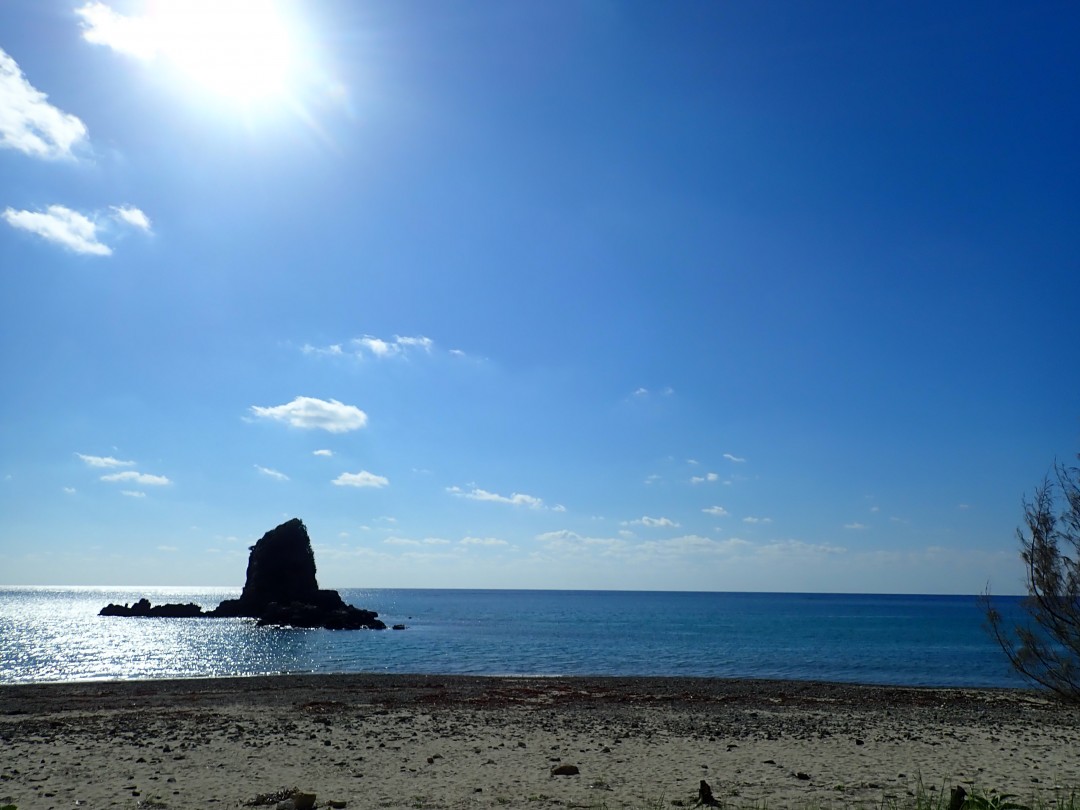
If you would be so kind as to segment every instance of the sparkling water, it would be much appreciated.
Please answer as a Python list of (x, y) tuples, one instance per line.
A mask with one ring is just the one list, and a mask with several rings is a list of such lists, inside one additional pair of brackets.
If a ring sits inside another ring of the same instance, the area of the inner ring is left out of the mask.
[[(110, 602), (130, 603), (145, 595), (154, 603), (195, 602), (209, 609), (238, 590), (155, 588), (10, 588), (0, 590), (0, 683), (351, 672), (511, 675), (658, 675), (821, 680), (885, 684), (984, 687), (1024, 686), (984, 627), (985, 617), (975, 596), (931, 596), (572, 591), (342, 589), (342, 598), (358, 607), (376, 610), (387, 624), (406, 623), (406, 631), (343, 631), (261, 628), (246, 619), (144, 619), (97, 616), (98, 609)], [(1018, 610), (1018, 598), (1002, 596), (997, 607), (1007, 614)]]

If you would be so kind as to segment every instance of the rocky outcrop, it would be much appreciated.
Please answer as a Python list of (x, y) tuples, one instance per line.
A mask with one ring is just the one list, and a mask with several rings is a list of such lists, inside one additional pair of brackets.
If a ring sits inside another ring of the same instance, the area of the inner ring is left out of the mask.
[(99, 612), (99, 615), (106, 616), (158, 617), (175, 618), (187, 618), (204, 616), (201, 606), (195, 603), (177, 604), (168, 604), (152, 606), (149, 600), (142, 598), (131, 606), (123, 605), (109, 604)]
[(271, 604), (285, 605), (292, 604), (320, 605), (321, 593), (337, 595), (336, 591), (320, 592), (317, 582), (314, 556), (306, 528), (299, 518), (295, 518), (266, 533), (250, 550), (245, 583), (240, 599), (223, 601), (213, 613), (218, 616), (241, 616), (259, 618)]
[(387, 629), (376, 612), (359, 609), (344, 602), (337, 591), (320, 589), (317, 582), (314, 556), (306, 528), (300, 519), (295, 518), (266, 533), (250, 550), (245, 584), (240, 598), (221, 602), (214, 610), (206, 612), (197, 604), (169, 604), (154, 606), (144, 597), (132, 606), (109, 604), (99, 612), (103, 616), (158, 617), (195, 617), (212, 618), (245, 617), (257, 619), (259, 625), (338, 629)]

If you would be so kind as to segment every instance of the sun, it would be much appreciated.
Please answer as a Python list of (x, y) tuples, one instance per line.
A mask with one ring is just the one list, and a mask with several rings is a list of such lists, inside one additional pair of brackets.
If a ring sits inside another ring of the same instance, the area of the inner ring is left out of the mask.
[(161, 0), (150, 5), (144, 19), (158, 55), (203, 90), (217, 94), (234, 101), (251, 102), (289, 95), (298, 70), (299, 48), (294, 25), (284, 16), (279, 5), (268, 0)]
[(83, 39), (175, 73), (180, 83), (203, 95), (210, 95), (232, 103), (245, 103), (285, 97), (299, 92), (304, 80), (305, 64), (304, 28), (296, 11), (297, 3), (285, 4), (284, 0), (148, 0), (137, 14), (122, 14), (101, 0), (91, 0), (74, 11), (82, 19)]

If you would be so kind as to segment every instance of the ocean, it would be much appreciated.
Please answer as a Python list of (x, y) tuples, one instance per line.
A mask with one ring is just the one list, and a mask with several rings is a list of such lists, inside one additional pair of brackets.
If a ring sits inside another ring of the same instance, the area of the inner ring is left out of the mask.
[[(145, 595), (153, 602), (195, 602), (209, 609), (239, 590), (163, 588), (132, 589), (19, 587), (0, 589), (0, 683), (236, 676), (287, 673), (406, 673), (551, 676), (596, 675), (792, 679), (920, 686), (1025, 687), (984, 627), (985, 619), (976, 597), (821, 594), (390, 589), (340, 589), (346, 602), (378, 612), (387, 624), (405, 623), (406, 631), (342, 631), (260, 628), (243, 619), (146, 619), (99, 617), (96, 612), (108, 602), (130, 603)], [(1000, 597), (997, 605), (1006, 613), (1019, 609), (1019, 597)]]

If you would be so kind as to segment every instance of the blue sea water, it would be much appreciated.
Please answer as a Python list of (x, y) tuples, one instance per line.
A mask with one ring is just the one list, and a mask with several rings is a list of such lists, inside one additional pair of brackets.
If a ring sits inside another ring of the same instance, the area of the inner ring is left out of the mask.
[[(405, 623), (407, 631), (365, 632), (262, 628), (242, 619), (138, 619), (97, 616), (107, 602), (130, 603), (145, 595), (153, 602), (195, 602), (210, 609), (237, 590), (68, 588), (0, 588), (0, 683), (254, 675), (280, 673), (415, 673), (505, 675), (658, 675), (817, 680), (905, 685), (987, 687), (1024, 686), (984, 627), (984, 616), (975, 596), (864, 595), (576, 591), (342, 589), (346, 602), (377, 611), (388, 624)], [(1006, 612), (1017, 610), (1018, 598), (1002, 597), (998, 605)]]

